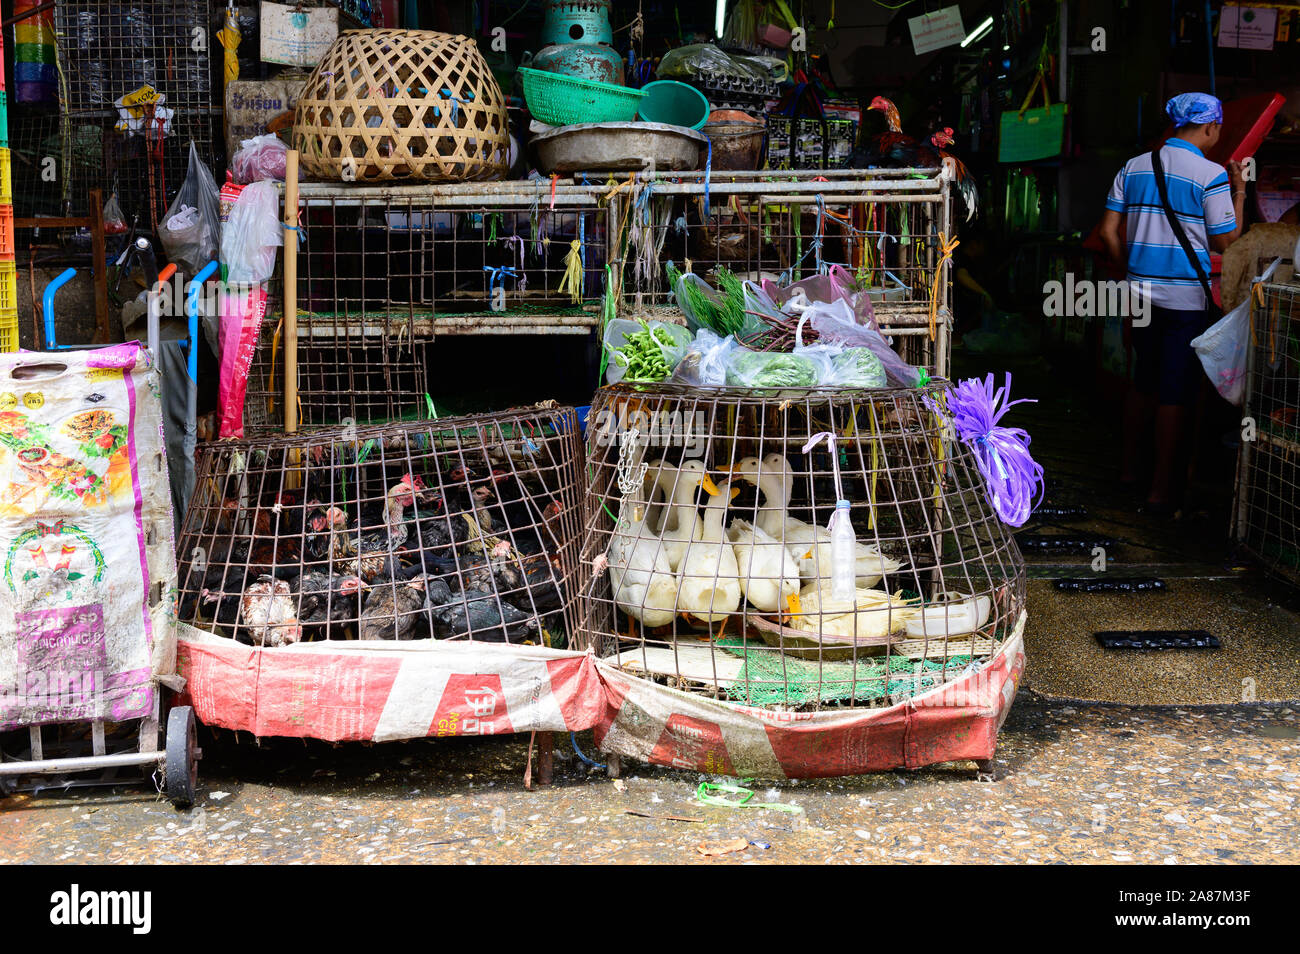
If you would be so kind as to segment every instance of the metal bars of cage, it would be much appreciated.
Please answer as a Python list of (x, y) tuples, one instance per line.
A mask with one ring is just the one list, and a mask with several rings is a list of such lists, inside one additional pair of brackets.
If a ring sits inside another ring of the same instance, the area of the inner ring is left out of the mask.
[[(531, 180), (514, 182), (386, 186), (304, 183), (300, 187), (300, 224), (304, 238), (298, 258), (299, 394), (304, 427), (420, 418), (428, 415), (428, 367), (437, 357), (436, 337), (447, 335), (587, 335), (596, 327), (607, 252), (606, 212), (599, 200), (602, 187), (565, 181)], [(283, 411), (276, 412), (283, 383), (278, 366), (284, 347), (269, 324), (251, 370), (247, 417), (255, 433), (279, 427)]]
[[(583, 644), (632, 674), (720, 700), (800, 711), (889, 706), (947, 681), (992, 657), (1013, 631), (1025, 604), (1024, 568), (1014, 540), (993, 512), (970, 451), (943, 431), (941, 409), (946, 384), (921, 389), (857, 391), (603, 388), (589, 415), (578, 633)], [(830, 525), (836, 513), (847, 513), (854, 538), (851, 594), (836, 593)], [(838, 469), (824, 445), (804, 453), (811, 437), (834, 433)]]
[(610, 191), (613, 275), (622, 292), (621, 313), (655, 318), (667, 305), (671, 293), (662, 268), (668, 260), (709, 280), (720, 267), (743, 279), (787, 284), (841, 266), (869, 291), (880, 327), (906, 359), (944, 377), (949, 369), (951, 323), (949, 261), (943, 251), (953, 238), (951, 169), (937, 170), (837, 170), (798, 172), (679, 173), (670, 177), (638, 176)]
[(1244, 431), (1238, 464), (1234, 535), (1240, 545), (1270, 573), (1294, 586), (1300, 586), (1300, 284), (1272, 282), (1256, 286), (1252, 307), (1252, 336), (1247, 355), (1246, 383), (1243, 417), (1250, 434)]
[(300, 319), (301, 332), (316, 337), (407, 335), (415, 339), (458, 333), (586, 333), (596, 323), (596, 304), (602, 294), (607, 232), (599, 187), (526, 180), (441, 186), (370, 187), (304, 183), (300, 188), (303, 224), (308, 237), (300, 255), (299, 302), (307, 320)]
[(276, 649), (302, 641), (443, 639), (562, 646), (573, 629), (569, 594), (576, 574), (580, 478), (577, 416), (573, 408), (541, 407), (411, 424), (339, 429), (205, 445), (198, 462), (196, 488), (179, 540), (179, 619), (196, 627), (254, 645)]
[[(220, 168), (224, 152), (220, 134), (221, 110), (213, 80), (212, 53), (215, 40), (215, 7), (210, 0), (186, 0), (180, 3), (145, 0), (126, 5), (97, 0), (56, 5), (56, 33), (64, 155), (78, 147), (99, 128), (102, 154), (94, 180), (108, 194), (115, 190), (128, 217), (138, 212), (141, 223), (154, 227), (186, 175), (189, 141), (194, 141), (202, 158), (213, 171)], [(154, 105), (140, 92), (148, 87), (165, 99)], [(134, 114), (123, 119), (116, 102), (125, 98), (123, 105)], [(159, 120), (163, 108), (172, 113), (165, 122)]]

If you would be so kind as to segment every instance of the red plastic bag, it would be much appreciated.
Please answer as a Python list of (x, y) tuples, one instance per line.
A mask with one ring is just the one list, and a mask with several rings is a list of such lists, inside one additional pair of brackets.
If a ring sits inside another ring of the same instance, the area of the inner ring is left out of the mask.
[(218, 389), (219, 438), (243, 438), (243, 420), (248, 374), (257, 345), (266, 310), (267, 294), (263, 286), (255, 286), (244, 295), (232, 288), (221, 295), (221, 318), (220, 365)]

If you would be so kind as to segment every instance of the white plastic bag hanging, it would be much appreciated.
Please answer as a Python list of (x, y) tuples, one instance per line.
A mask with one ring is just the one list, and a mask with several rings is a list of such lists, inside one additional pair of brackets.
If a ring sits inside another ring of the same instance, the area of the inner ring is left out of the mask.
[(279, 195), (275, 184), (267, 179), (246, 186), (235, 201), (222, 233), (221, 260), (228, 268), (227, 281), (233, 284), (266, 282), (274, 272), (277, 248), (284, 244), (279, 212)]

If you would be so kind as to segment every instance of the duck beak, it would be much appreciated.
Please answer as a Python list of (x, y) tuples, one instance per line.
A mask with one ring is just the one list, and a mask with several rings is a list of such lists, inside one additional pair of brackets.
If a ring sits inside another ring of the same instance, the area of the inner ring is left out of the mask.
[(702, 479), (701, 487), (712, 497), (718, 496), (720, 492), (717, 486), (711, 478), (706, 473)]
[(740, 494), (740, 488), (736, 487), (731, 487), (729, 490), (730, 499), (733, 499)]

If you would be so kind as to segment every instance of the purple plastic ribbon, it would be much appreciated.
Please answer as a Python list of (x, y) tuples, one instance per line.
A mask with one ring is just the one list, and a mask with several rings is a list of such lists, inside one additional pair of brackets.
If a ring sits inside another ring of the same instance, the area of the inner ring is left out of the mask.
[[(960, 382), (947, 395), (948, 414), (959, 438), (973, 448), (978, 469), (986, 482), (995, 511), (1009, 525), (1018, 527), (1024, 525), (1044, 492), (1043, 469), (1029, 453), (1030, 435), (1023, 429), (998, 426), (998, 422), (1011, 407), (1020, 403), (1037, 403), (1031, 399), (1009, 400), (1011, 375), (1007, 372), (1005, 386), (995, 390), (992, 373), (982, 381), (972, 378)], [(1038, 491), (1038, 501), (1034, 500), (1035, 487)]]

